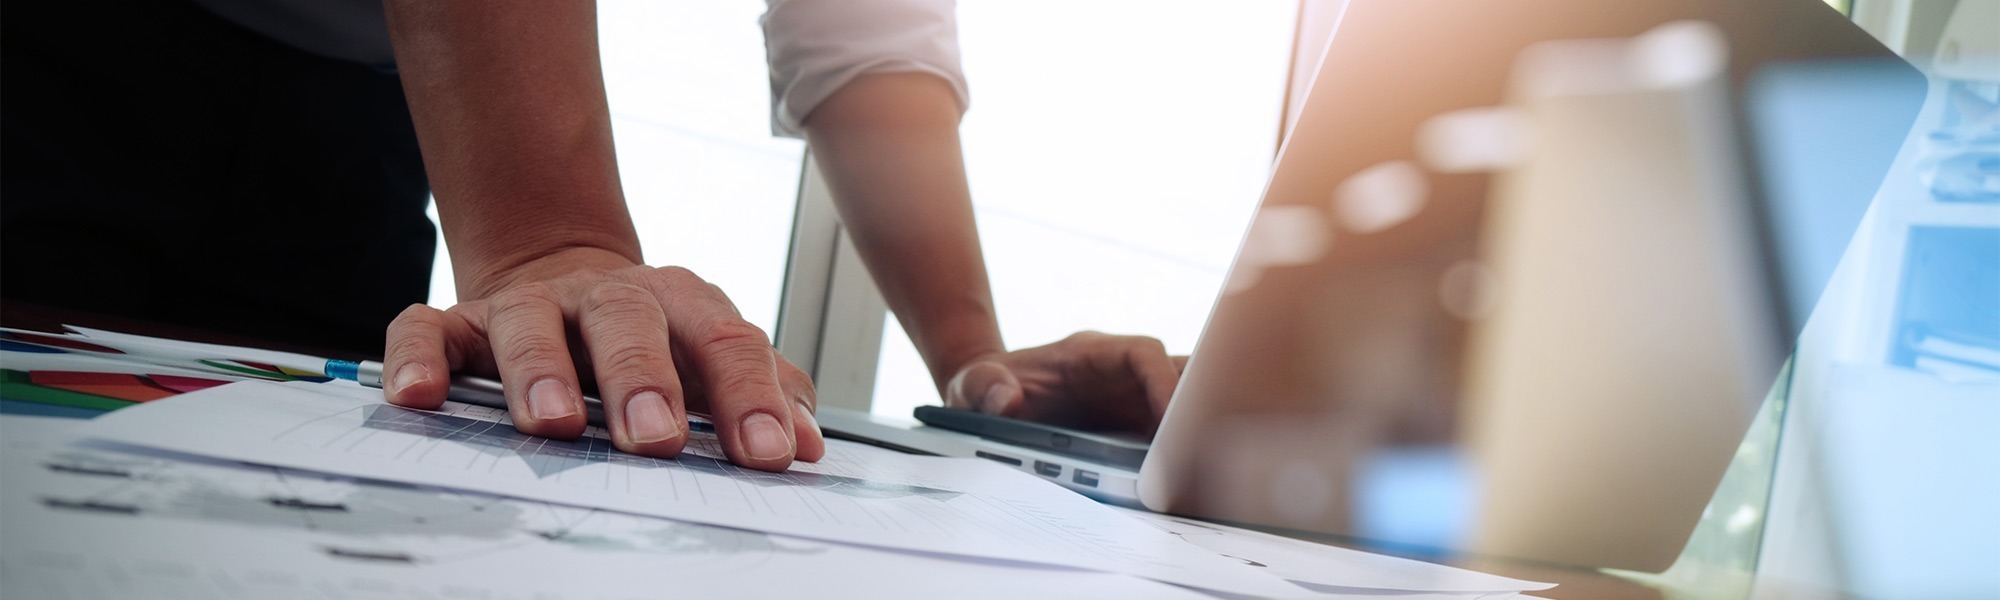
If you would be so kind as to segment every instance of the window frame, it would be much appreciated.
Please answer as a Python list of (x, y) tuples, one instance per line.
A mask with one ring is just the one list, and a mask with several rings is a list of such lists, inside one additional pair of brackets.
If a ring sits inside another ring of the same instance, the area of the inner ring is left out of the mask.
[[(877, 370), (887, 323), (887, 306), (838, 219), (829, 189), (808, 150), (801, 171), (797, 205), (774, 340), (780, 354), (811, 375), (815, 383), (819, 405), (868, 412), (873, 406)], [(1346, 0), (1296, 0), (1294, 30), (1281, 109), (1273, 132), (1272, 163), (1279, 150)]]
[(875, 377), (888, 308), (839, 221), (829, 190), (809, 150), (803, 162), (796, 209), (774, 340), (778, 353), (810, 375), (815, 383), (818, 406), (868, 411), (873, 403)]

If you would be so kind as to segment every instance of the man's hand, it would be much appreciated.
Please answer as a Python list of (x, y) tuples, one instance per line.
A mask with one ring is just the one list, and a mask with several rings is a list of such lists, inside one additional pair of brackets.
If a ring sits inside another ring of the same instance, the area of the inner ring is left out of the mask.
[(384, 388), (391, 403), (433, 409), (446, 398), (451, 372), (500, 376), (515, 423), (524, 433), (574, 439), (587, 426), (579, 376), (596, 381), (616, 448), (657, 458), (675, 456), (687, 442), (686, 410), (710, 410), (729, 459), (748, 468), (782, 471), (795, 459), (817, 460), (825, 449), (812, 415), (815, 399), (807, 375), (775, 354), (764, 332), (744, 321), (721, 291), (684, 269), (640, 267), (640, 246), (623, 199), (599, 60), (595, 7), (591, 2), (389, 0), (385, 5), (392, 42), (458, 280), (460, 297), (472, 299), (443, 312), (420, 304), (401, 313), (388, 330)]
[(840, 218), (883, 296), (914, 343), (949, 406), (1084, 428), (1154, 431), (1177, 382), (1180, 363), (1151, 338), (1083, 332), (1052, 345), (1005, 353), (983, 260), (957, 131), (962, 105), (949, 81), (928, 73), (880, 73), (855, 78), (811, 112), (804, 123), (812, 154), (832, 190)]
[(825, 449), (815, 418), (816, 399), (809, 376), (777, 354), (763, 331), (744, 320), (722, 291), (684, 268), (634, 266), (613, 270), (581, 270), (550, 279), (517, 284), (485, 299), (464, 302), (444, 311), (418, 304), (404, 311), (388, 328), (384, 389), (391, 403), (415, 408), (434, 409), (446, 399), (451, 372), (500, 377), (513, 421), (524, 434), (566, 439), (579, 437), (587, 426), (579, 376), (595, 380), (615, 447), (630, 453), (665, 458), (676, 456), (688, 441), (687, 410), (705, 411), (713, 417), (726, 455), (739, 466), (781, 472), (795, 459), (817, 461)]
[(1083, 429), (1136, 431), (1150, 435), (1155, 431), (1178, 382), (1186, 357), (1170, 357), (1159, 340), (1138, 336), (1120, 336), (1083, 331), (1050, 345), (993, 355), (975, 360), (960, 368), (944, 388), (946, 406)]

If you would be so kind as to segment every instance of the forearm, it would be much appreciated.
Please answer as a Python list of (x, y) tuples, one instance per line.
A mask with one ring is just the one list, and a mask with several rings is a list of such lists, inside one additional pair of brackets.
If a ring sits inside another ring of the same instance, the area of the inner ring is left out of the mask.
[(973, 215), (958, 138), (959, 113), (955, 94), (946, 82), (926, 74), (881, 74), (857, 78), (820, 105), (805, 121), (806, 136), (830, 188), (840, 215), (891, 310), (898, 316), (940, 388), (969, 361), (1004, 351)]
[(620, 189), (597, 49), (594, 2), (385, 0), (396, 56), (463, 299), (481, 298), (532, 275), (520, 267), (557, 254), (575, 257), (571, 264), (615, 268), (640, 262), (640, 249)]

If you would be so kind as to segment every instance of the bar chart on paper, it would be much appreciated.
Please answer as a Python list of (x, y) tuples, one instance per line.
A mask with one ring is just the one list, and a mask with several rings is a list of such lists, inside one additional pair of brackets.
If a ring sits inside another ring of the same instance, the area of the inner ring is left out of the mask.
[[(713, 434), (698, 433), (680, 459), (660, 460), (614, 452), (599, 429), (571, 442), (522, 435), (511, 426), (504, 411), (451, 403), (439, 411), (415, 411), (352, 395), (328, 394), (311, 385), (243, 382), (113, 413), (88, 424), (79, 432), (91, 437), (220, 458), (382, 480), (439, 485), (510, 496), (863, 545), (1105, 570), (1202, 588), (1262, 595), (1296, 595), (1298, 587), (1185, 543), (1067, 491), (1013, 471), (970, 461), (902, 455), (829, 440), (829, 459), (778, 474), (741, 469), (723, 460)], [(881, 452), (858, 460), (853, 454)]]

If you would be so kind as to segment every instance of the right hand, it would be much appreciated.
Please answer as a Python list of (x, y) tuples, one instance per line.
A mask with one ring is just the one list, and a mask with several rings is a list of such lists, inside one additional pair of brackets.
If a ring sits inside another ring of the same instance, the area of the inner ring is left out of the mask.
[(388, 328), (383, 387), (391, 404), (433, 410), (446, 400), (451, 373), (497, 376), (503, 384), (514, 426), (529, 435), (565, 439), (580, 437), (587, 425), (579, 377), (596, 381), (614, 446), (624, 452), (663, 458), (675, 457), (688, 442), (687, 411), (706, 411), (713, 419), (725, 454), (738, 466), (783, 472), (794, 459), (816, 461), (824, 454), (824, 444), (815, 419), (816, 397), (809, 376), (777, 354), (763, 331), (746, 321), (720, 289), (683, 268), (565, 264), (553, 256), (547, 263), (523, 266), (520, 272), (554, 274), (546, 279), (527, 277), (487, 298), (463, 302), (444, 311), (420, 303), (405, 310)]
[(943, 387), (945, 406), (1087, 430), (1135, 432), (1151, 437), (1157, 430), (1184, 369), (1188, 357), (1168, 355), (1165, 346), (1155, 338), (1083, 331), (1048, 345), (985, 356), (967, 362)]

